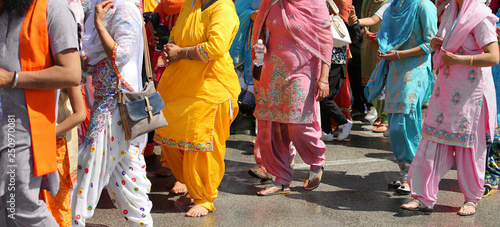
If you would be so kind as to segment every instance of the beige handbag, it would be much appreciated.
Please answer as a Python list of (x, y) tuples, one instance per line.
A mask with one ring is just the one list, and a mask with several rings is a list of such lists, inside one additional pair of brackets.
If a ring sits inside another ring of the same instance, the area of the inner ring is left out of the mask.
[(339, 15), (339, 10), (335, 3), (331, 0), (327, 0), (327, 4), (333, 9), (334, 13), (334, 15), (330, 15), (331, 29), (333, 36), (333, 46), (336, 47), (341, 47), (347, 45), (351, 43), (351, 39), (348, 31), (344, 21)]
[(143, 23), (144, 53), (144, 60), (146, 75), (148, 79), (144, 86), (143, 90), (140, 92), (130, 92), (121, 89), (121, 80), (117, 77), (118, 82), (117, 85), (119, 91), (117, 95), (117, 101), (119, 108), (126, 140), (131, 140), (141, 135), (162, 127), (168, 126), (168, 124), (163, 114), (162, 110), (165, 106), (160, 94), (156, 91), (152, 77), (152, 70), (149, 55), (149, 50), (147, 42), (145, 27)]

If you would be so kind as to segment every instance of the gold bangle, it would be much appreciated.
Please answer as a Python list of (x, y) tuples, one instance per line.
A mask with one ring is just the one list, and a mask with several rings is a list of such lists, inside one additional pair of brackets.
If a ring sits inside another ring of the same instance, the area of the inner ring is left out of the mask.
[(473, 65), (473, 61), (474, 55), (470, 55), (470, 60), (469, 65), (472, 66)]

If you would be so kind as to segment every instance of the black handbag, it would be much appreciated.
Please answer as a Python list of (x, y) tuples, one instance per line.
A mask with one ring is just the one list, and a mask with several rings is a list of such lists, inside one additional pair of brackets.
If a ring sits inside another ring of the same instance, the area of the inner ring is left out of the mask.
[(145, 27), (143, 23), (144, 54), (145, 72), (146, 72), (147, 80), (142, 91), (140, 92), (134, 92), (126, 91), (121, 89), (121, 80), (117, 77), (118, 82), (117, 85), (119, 91), (117, 95), (117, 101), (125, 134), (126, 140), (131, 140), (143, 134), (147, 133), (156, 129), (164, 127), (168, 125), (162, 111), (164, 109), (165, 105), (160, 94), (156, 91), (152, 77), (152, 69), (150, 60)]

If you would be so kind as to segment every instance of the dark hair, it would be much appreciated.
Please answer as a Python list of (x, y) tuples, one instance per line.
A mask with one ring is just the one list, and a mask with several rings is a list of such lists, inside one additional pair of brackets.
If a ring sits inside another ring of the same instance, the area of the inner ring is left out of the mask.
[(2, 7), (2, 11), (4, 11), (4, 10), (9, 13), (16, 13), (19, 15), (23, 15), (29, 8), (32, 5), (33, 1), (34, 0), (0, 0), (1, 3), (3, 3)]

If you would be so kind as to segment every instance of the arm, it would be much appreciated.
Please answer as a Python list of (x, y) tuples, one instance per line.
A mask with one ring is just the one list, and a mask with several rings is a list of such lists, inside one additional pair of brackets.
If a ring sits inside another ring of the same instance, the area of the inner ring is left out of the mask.
[(103, 24), (103, 20), (106, 14), (109, 9), (114, 8), (114, 5), (112, 0), (106, 0), (96, 5), (95, 10), (95, 14), (94, 21), (95, 27), (98, 33), (104, 50), (105, 50), (106, 54), (110, 60), (112, 58), (115, 41), (111, 36), (106, 29)]
[(445, 53), (442, 58), (443, 62), (448, 66), (457, 65), (455, 64), (462, 65), (469, 65), (479, 67), (488, 67), (493, 66), (498, 64), (499, 60), (499, 48), (497, 42), (493, 42), (486, 45), (482, 48), (484, 52), (483, 54), (473, 55), (456, 55), (443, 49), (440, 50)]
[(315, 90), (315, 96), (317, 97), (316, 99), (317, 101), (321, 101), (323, 99), (328, 96), (329, 92), (329, 83), (328, 79), (330, 68), (330, 67), (327, 63), (323, 62), (321, 64), (321, 72), (320, 77), (316, 85)]
[(376, 15), (373, 15), (373, 16), (365, 18), (359, 19), (359, 26), (362, 27), (367, 27), (375, 25), (381, 22), (382, 21), (381, 18)]
[[(55, 65), (49, 68), (38, 71), (28, 71), (18, 72), (18, 80), (16, 88), (44, 90), (52, 90), (72, 86), (77, 86), (80, 84), (81, 76), (81, 67), (79, 54), (76, 48), (74, 49), (68, 49), (59, 53), (54, 56)], [(1, 68), (0, 69), (0, 88), (11, 88), (14, 82), (14, 72), (9, 72)]]
[(72, 129), (85, 120), (86, 112), (83, 97), (79, 86), (68, 87), (67, 90), (69, 98), (73, 111), (71, 115), (56, 126), (56, 135), (61, 136)]
[(168, 57), (169, 64), (178, 60), (183, 59), (199, 60), (205, 63), (222, 58), (229, 50), (234, 34), (233, 34), (238, 28), (239, 21), (234, 11), (228, 6), (224, 4), (220, 4), (213, 12), (210, 22), (207, 28), (207, 41), (194, 46), (184, 47), (180, 47), (174, 44), (167, 44), (164, 49), (164, 51)]

